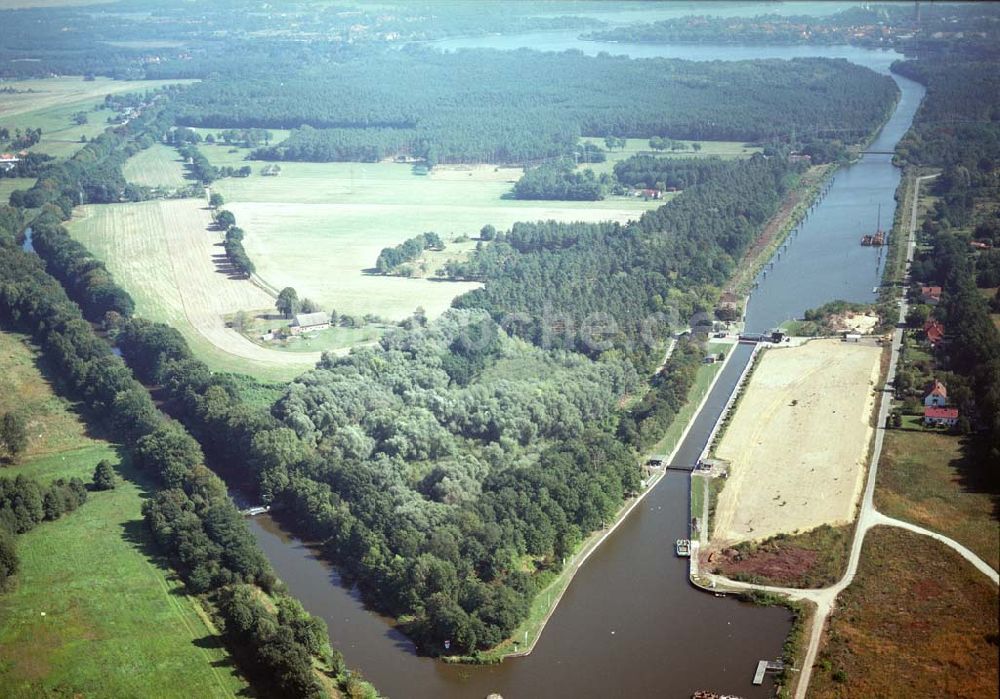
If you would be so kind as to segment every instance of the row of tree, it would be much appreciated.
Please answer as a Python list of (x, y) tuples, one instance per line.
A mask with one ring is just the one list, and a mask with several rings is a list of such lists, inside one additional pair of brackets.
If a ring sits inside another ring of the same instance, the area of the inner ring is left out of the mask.
[[(62, 381), (83, 400), (93, 414), (105, 416), (115, 433), (130, 445), (137, 465), (158, 480), (162, 487), (144, 504), (143, 513), (156, 538), (192, 591), (217, 593), (232, 583), (252, 583), (280, 598), (270, 566), (259, 549), (220, 479), (204, 466), (200, 447), (180, 425), (165, 420), (155, 407), (146, 389), (134, 379), (130, 370), (95, 333), (57, 281), (46, 273), (38, 257), (18, 250), (12, 233), (1, 238), (4, 246), (0, 259), (0, 322), (29, 331), (53, 366), (60, 367)], [(303, 672), (301, 642), (275, 644), (269, 657), (274, 673), (269, 684), (288, 696), (319, 696), (320, 690), (310, 667)], [(239, 621), (223, 616), (227, 626)]]

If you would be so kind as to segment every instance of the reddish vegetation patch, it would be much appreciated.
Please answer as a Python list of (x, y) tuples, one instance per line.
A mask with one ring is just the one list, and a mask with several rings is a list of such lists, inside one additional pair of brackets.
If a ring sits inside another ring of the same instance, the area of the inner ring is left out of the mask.
[(817, 552), (808, 550), (775, 546), (767, 549), (763, 548), (751, 553), (744, 553), (736, 549), (725, 549), (710, 557), (710, 561), (714, 564), (715, 572), (734, 579), (760, 578), (785, 580), (799, 578), (810, 572), (815, 565), (818, 558)]
[(820, 588), (832, 584), (843, 575), (852, 527), (848, 525), (837, 527), (824, 525), (803, 534), (791, 535), (779, 535), (758, 543), (743, 543), (731, 548), (711, 552), (704, 563), (711, 571), (736, 580), (779, 586), (803, 588)]

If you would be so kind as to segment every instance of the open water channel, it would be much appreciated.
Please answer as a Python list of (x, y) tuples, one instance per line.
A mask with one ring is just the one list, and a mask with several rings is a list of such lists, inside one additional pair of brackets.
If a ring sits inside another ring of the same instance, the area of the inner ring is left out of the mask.
[[(383, 618), (365, 610), (356, 593), (342, 585), (336, 572), (266, 516), (251, 520), (251, 529), (279, 575), (309, 611), (327, 620), (336, 644), (351, 667), (359, 668), (382, 692), (394, 699), (478, 699), (497, 691), (507, 699), (578, 697), (689, 697), (698, 688), (755, 698), (771, 695), (772, 687), (750, 685), (757, 660), (778, 658), (790, 624), (789, 614), (782, 608), (761, 608), (697, 591), (688, 582), (686, 561), (674, 557), (673, 541), (688, 532), (688, 475), (671, 471), (580, 569), (531, 655), (492, 666), (451, 666), (417, 655), (412, 643)], [(882, 271), (878, 249), (859, 246), (860, 235), (872, 230), (880, 203), (883, 226), (891, 224), (900, 174), (888, 155), (869, 155), (837, 172), (829, 189), (751, 296), (747, 316), (748, 331), (765, 331), (831, 299), (871, 301)], [(849, 47), (679, 46), (608, 44), (578, 41), (575, 31), (443, 41), (434, 44), (447, 50), (473, 46), (512, 49), (564, 50), (703, 60), (821, 56), (846, 59), (885, 73), (897, 54)], [(738, 346), (677, 454), (677, 463), (690, 463), (697, 457), (749, 357), (749, 346)], [(910, 125), (924, 90), (919, 84), (894, 75), (903, 93), (895, 111), (870, 150), (891, 151)]]

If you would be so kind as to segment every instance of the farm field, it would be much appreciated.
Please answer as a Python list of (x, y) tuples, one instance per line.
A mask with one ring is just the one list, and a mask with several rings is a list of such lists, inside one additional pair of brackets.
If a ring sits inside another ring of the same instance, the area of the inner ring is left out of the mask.
[(996, 585), (950, 548), (930, 538), (895, 528), (875, 527), (866, 536), (855, 581), (838, 597), (811, 681), (809, 695), (817, 699), (859, 697), (994, 697), (998, 687), (997, 638), (998, 598)]
[(877, 475), (875, 506), (887, 515), (915, 523), (946, 535), (965, 545), (996, 569), (1000, 566), (1000, 524), (997, 519), (997, 504), (1000, 499), (1000, 484), (997, 477), (981, 464), (970, 463), (963, 453), (961, 437), (930, 432), (891, 430), (886, 433), (881, 462)]
[(183, 333), (195, 352), (215, 370), (250, 373), (261, 378), (277, 380), (289, 379), (315, 365), (320, 356), (320, 352), (302, 353), (279, 352), (260, 347), (225, 326), (223, 316), (239, 311), (273, 310), (273, 298), (247, 280), (230, 277), (221, 245), (222, 235), (210, 229), (210, 213), (201, 199), (176, 200), (80, 207), (68, 227), (71, 233), (107, 264), (113, 275), (135, 299), (137, 315), (169, 323)]
[[(639, 217), (642, 212), (663, 204), (631, 198), (615, 198), (597, 202), (544, 202), (504, 199), (521, 170), (488, 166), (442, 166), (427, 176), (414, 175), (411, 165), (392, 163), (281, 163), (281, 176), (268, 177), (258, 174), (264, 163), (255, 163), (253, 176), (220, 180), (213, 185), (246, 232), (245, 246), (263, 279), (276, 288), (291, 286), (326, 307), (351, 316), (372, 313), (390, 320), (401, 320), (421, 305), (431, 318), (447, 310), (453, 298), (477, 286), (471, 283), (375, 276), (364, 272), (373, 266), (380, 251), (426, 231), (436, 231), (447, 243), (460, 236), (475, 237), (482, 226), (489, 223), (502, 230), (519, 221), (549, 220), (626, 220)], [(431, 275), (449, 258), (466, 254), (476, 243), (470, 240), (425, 258)], [(202, 152), (216, 165), (241, 163), (218, 158), (219, 150), (230, 157), (227, 146), (202, 147)]]
[[(86, 504), (53, 522), (44, 522), (16, 539), (21, 566), (16, 590), (0, 595), (0, 681), (4, 697), (73, 696), (142, 696), (155, 686), (157, 696), (234, 696), (246, 690), (246, 683), (233, 671), (230, 659), (194, 598), (188, 597), (170, 573), (156, 565), (150, 538), (142, 521), (141, 507), (149, 486), (128, 463), (121, 463), (117, 446), (91, 437), (70, 404), (55, 395), (26, 336), (0, 331), (0, 380), (14, 379), (28, 400), (21, 405), (34, 429), (65, 430), (57, 439), (40, 442), (57, 451), (42, 453), (34, 439), (21, 463), (3, 469), (6, 477), (22, 474), (44, 483), (76, 476), (89, 483), (96, 463), (103, 458), (113, 462), (122, 479), (115, 490), (90, 493)], [(5, 386), (0, 399), (15, 400)]]
[(872, 389), (878, 377), (882, 348), (874, 345), (850, 344), (837, 340), (815, 340), (797, 347), (767, 350), (761, 359), (714, 455), (730, 462), (729, 476), (719, 497), (712, 538), (718, 544), (764, 539), (778, 534), (809, 530), (824, 524), (836, 525), (851, 522), (863, 483), (868, 447), (873, 431), (870, 422), (875, 399)]
[(175, 149), (165, 145), (157, 143), (133, 156), (126, 161), (123, 167), (123, 173), (127, 182), (148, 187), (180, 187), (191, 183), (185, 177), (185, 169), (178, 153)]
[[(42, 128), (42, 140), (30, 150), (61, 157), (70, 156), (81, 147), (81, 137), (94, 138), (107, 128), (107, 118), (114, 113), (110, 110), (93, 108), (103, 102), (105, 95), (126, 92), (142, 92), (166, 85), (194, 82), (190, 80), (118, 81), (105, 78), (85, 82), (81, 76), (4, 82), (4, 87), (32, 92), (4, 94), (0, 104), (0, 125), (10, 128)], [(72, 122), (72, 115), (83, 110), (88, 114), (88, 124), (77, 125)]]

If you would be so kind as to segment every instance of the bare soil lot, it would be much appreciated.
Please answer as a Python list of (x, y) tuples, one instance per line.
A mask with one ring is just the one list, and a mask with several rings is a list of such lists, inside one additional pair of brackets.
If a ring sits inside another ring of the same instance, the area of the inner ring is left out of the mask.
[(862, 487), (869, 442), (873, 432), (870, 421), (875, 402), (873, 388), (878, 378), (881, 347), (830, 340), (816, 340), (797, 347), (768, 350), (762, 358), (715, 454), (731, 463), (729, 478), (720, 496), (712, 539), (718, 543), (765, 539), (778, 534), (806, 531), (824, 524), (836, 525), (851, 522)]

